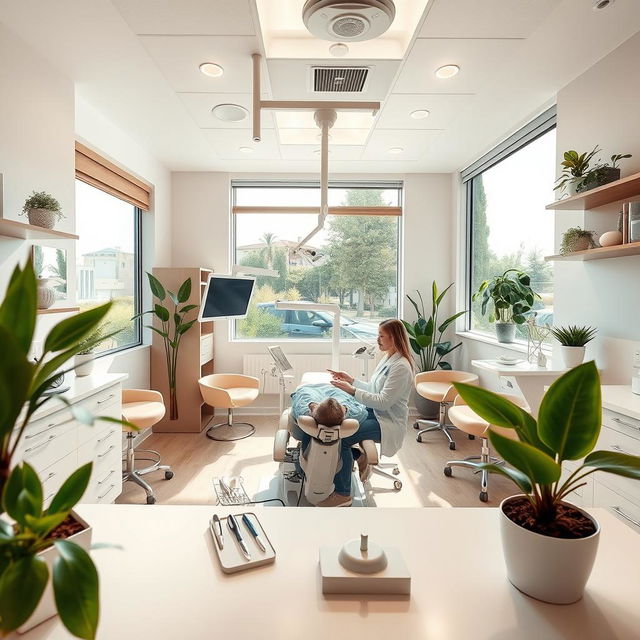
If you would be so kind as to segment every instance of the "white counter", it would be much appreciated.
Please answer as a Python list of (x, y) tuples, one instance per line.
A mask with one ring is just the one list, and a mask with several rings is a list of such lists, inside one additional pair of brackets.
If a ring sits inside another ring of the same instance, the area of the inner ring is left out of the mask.
[(602, 407), (640, 420), (640, 395), (632, 393), (630, 385), (602, 385)]
[[(637, 640), (640, 627), (640, 559), (640, 536), (600, 508), (591, 510), (603, 527), (597, 559), (584, 599), (574, 605), (550, 605), (529, 598), (512, 587), (505, 576), (496, 509), (479, 508), (367, 509), (253, 508), (277, 552), (275, 564), (232, 575), (221, 573), (206, 522), (215, 510), (221, 515), (240, 510), (193, 506), (81, 505), (78, 512), (94, 526), (93, 542), (119, 543), (124, 549), (102, 549), (91, 552), (98, 566), (101, 584), (101, 621), (97, 638), (105, 640), (148, 638), (159, 640), (195, 640), (217, 638), (240, 640), (340, 640), (347, 638), (370, 640), (396, 638), (410, 640), (570, 640)], [(413, 576), (411, 597), (322, 596), (319, 577), (318, 546), (337, 545), (366, 531), (373, 542), (399, 547)], [(56, 617), (21, 637), (25, 640), (54, 640), (70, 637)]]

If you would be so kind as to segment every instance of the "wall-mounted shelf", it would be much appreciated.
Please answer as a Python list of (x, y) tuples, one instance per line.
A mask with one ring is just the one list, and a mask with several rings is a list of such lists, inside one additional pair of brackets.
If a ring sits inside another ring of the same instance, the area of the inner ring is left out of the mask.
[(545, 257), (545, 261), (580, 261), (602, 259), (636, 255), (640, 255), (640, 242), (635, 242), (608, 247), (602, 247), (581, 251), (574, 252), (566, 255), (554, 255)]
[(23, 223), (11, 220), (0, 218), (0, 236), (29, 240), (32, 239), (70, 239), (77, 240), (80, 236), (69, 233)]
[(38, 309), (37, 312), (38, 315), (45, 314), (68, 313), (73, 313), (79, 311), (79, 307), (70, 307), (66, 308), (60, 307), (51, 307), (53, 308), (42, 309)]
[(636, 199), (640, 199), (640, 172), (632, 175), (585, 192), (557, 201), (546, 206), (546, 210), (573, 210), (578, 211), (596, 208), (601, 206), (618, 202)]

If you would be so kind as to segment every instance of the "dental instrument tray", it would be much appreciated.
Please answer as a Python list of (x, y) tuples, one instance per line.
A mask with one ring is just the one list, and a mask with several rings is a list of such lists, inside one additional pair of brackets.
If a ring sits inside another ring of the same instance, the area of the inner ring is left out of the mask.
[(233, 476), (229, 477), (213, 477), (213, 484), (217, 499), (217, 504), (224, 506), (245, 505), (252, 503), (244, 488), (242, 481), (242, 477), (238, 476)]
[[(257, 516), (252, 512), (233, 514), (238, 528), (242, 543), (237, 539), (228, 523), (228, 516), (220, 517), (219, 521), (222, 532), (222, 549), (218, 542), (213, 518), (209, 524), (212, 542), (217, 555), (221, 569), (225, 573), (230, 574), (272, 563), (276, 560), (276, 553)], [(243, 543), (250, 557), (246, 557), (242, 548)], [(262, 543), (265, 548), (261, 549), (258, 540)]]

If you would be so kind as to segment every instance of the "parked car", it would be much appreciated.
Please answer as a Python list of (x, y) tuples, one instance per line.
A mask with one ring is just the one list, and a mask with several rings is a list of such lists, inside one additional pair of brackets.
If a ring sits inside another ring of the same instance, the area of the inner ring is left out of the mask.
[[(271, 314), (281, 319), (282, 323), (282, 331), (290, 337), (319, 338), (329, 336), (333, 326), (333, 315), (325, 312), (302, 309), (288, 310), (277, 309), (274, 302), (257, 303), (257, 309)], [(340, 321), (341, 329), (340, 334), (341, 338), (348, 339), (358, 338), (368, 342), (375, 342), (378, 334), (377, 325), (360, 322), (341, 316)]]

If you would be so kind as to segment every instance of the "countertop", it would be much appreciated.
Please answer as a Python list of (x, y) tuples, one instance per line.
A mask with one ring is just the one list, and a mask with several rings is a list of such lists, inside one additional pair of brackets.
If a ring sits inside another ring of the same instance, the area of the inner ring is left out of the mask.
[(640, 395), (632, 393), (630, 385), (602, 385), (602, 407), (640, 420)]

